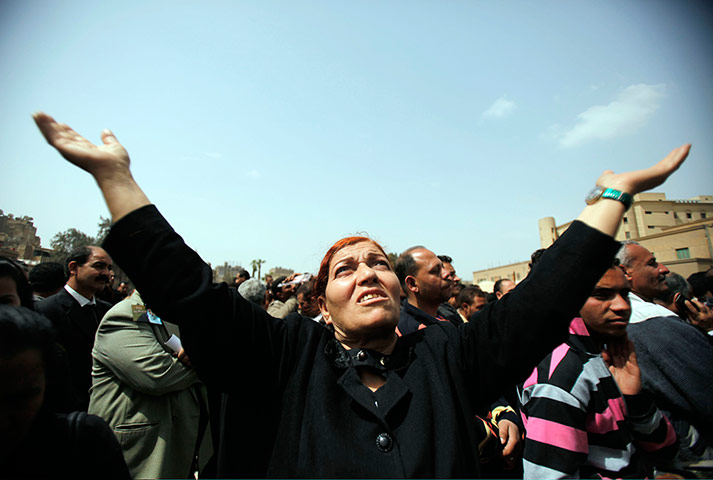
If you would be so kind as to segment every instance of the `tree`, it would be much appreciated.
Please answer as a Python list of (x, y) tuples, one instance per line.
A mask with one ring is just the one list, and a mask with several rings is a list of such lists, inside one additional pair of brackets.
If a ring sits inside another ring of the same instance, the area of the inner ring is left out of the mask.
[(50, 243), (51, 247), (55, 251), (51, 258), (55, 261), (63, 262), (70, 252), (76, 248), (84, 246), (92, 245), (96, 243), (94, 238), (74, 228), (71, 228), (65, 231), (57, 233), (52, 239)]
[(261, 279), (261, 265), (265, 263), (267, 261), (260, 259), (254, 259), (251, 261), (252, 273), (252, 277), (255, 277), (255, 272), (257, 269), (258, 273), (257, 279)]
[(99, 245), (102, 243), (108, 234), (112, 224), (111, 218), (106, 218), (100, 215), (100, 219), (98, 223), (98, 230), (97, 235), (95, 239), (96, 244)]

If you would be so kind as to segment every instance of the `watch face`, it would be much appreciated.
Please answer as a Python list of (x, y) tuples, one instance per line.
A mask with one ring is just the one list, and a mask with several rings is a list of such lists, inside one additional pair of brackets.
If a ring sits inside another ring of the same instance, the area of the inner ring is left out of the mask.
[(605, 188), (601, 186), (597, 185), (591, 190), (585, 199), (585, 202), (589, 205), (593, 204), (594, 203), (601, 198), (601, 196), (605, 190)]

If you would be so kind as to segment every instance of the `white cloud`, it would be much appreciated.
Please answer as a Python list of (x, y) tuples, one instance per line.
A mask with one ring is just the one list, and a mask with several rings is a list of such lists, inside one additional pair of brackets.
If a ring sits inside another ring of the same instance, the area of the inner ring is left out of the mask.
[(657, 85), (638, 84), (628, 86), (619, 94), (615, 100), (606, 105), (594, 105), (578, 115), (576, 124), (572, 127), (561, 132), (557, 136), (560, 147), (565, 148), (574, 147), (592, 140), (607, 140), (615, 137), (633, 132), (647, 121), (659, 107), (659, 101), (664, 96), (665, 85), (661, 84)]
[(509, 115), (516, 109), (516, 105), (514, 101), (507, 99), (506, 96), (502, 96), (495, 101), (487, 110), (482, 113), (482, 118), (487, 118), (492, 117), (497, 118), (501, 118), (505, 117)]
[(261, 176), (260, 172), (255, 169), (253, 169), (247, 172), (246, 171), (246, 176), (253, 178), (258, 178)]

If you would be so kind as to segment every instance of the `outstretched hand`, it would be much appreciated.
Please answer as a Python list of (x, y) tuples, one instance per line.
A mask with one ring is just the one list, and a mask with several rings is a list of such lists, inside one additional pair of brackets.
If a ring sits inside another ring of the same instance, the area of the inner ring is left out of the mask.
[(92, 174), (102, 192), (114, 222), (131, 212), (151, 203), (134, 180), (129, 169), (130, 161), (128, 153), (118, 141), (111, 131), (105, 129), (101, 135), (103, 144), (95, 145), (80, 135), (67, 125), (58, 123), (54, 118), (42, 112), (38, 112), (33, 115), (35, 122), (48, 143), (56, 149), (67, 160), (78, 167)]
[(691, 145), (685, 144), (670, 152), (666, 157), (654, 165), (645, 169), (617, 174), (610, 170), (605, 171), (599, 178), (596, 183), (598, 185), (613, 188), (633, 195), (648, 190), (652, 189), (660, 185), (674, 172), (679, 168), (688, 155)]
[[(617, 190), (634, 195), (661, 185), (671, 174), (679, 168), (688, 155), (691, 145), (686, 144), (675, 149), (662, 160), (649, 168), (616, 174), (610, 170), (605, 171), (597, 180), (596, 185)], [(614, 237), (619, 227), (625, 208), (621, 202), (606, 200), (587, 205), (577, 219), (582, 222), (610, 236)]]
[(58, 150), (61, 155), (73, 164), (90, 173), (95, 177), (110, 174), (118, 170), (128, 172), (130, 161), (128, 153), (110, 130), (106, 129), (101, 133), (103, 145), (96, 145), (84, 138), (66, 124), (59, 123), (52, 117), (42, 112), (36, 112), (33, 117), (39, 129), (49, 144)]
[(633, 342), (627, 338), (621, 342), (607, 344), (607, 350), (602, 351), (602, 356), (618, 386), (622, 393), (626, 395), (635, 395), (639, 393), (641, 389), (641, 375)]

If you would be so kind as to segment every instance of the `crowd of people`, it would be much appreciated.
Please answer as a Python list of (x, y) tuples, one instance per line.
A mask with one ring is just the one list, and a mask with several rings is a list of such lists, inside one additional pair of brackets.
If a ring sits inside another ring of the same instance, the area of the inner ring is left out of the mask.
[[(0, 314), (0, 406), (1, 472), (9, 477), (224, 478), (249, 477), (482, 477), (493, 478), (646, 477), (661, 472), (685, 477), (698, 462), (713, 459), (713, 307), (713, 269), (682, 280), (669, 272), (642, 245), (612, 239), (633, 195), (661, 184), (685, 160), (690, 146), (681, 146), (651, 168), (618, 174), (607, 171), (597, 181), (579, 218), (550, 248), (533, 253), (528, 277), (518, 283), (502, 278), (490, 293), (461, 281), (454, 268), (458, 261), (419, 245), (403, 251), (392, 265), (382, 246), (365, 236), (339, 239), (326, 253), (315, 275), (299, 274), (262, 281), (240, 270), (232, 284), (212, 282), (212, 270), (170, 226), (131, 177), (128, 154), (110, 131), (102, 132), (103, 145), (95, 146), (68, 127), (41, 113), (34, 117), (46, 140), (70, 162), (93, 175), (112, 214), (113, 226), (103, 245), (83, 247), (70, 253), (63, 265), (40, 264), (28, 272), (10, 259), (0, 260)], [(111, 286), (114, 261), (127, 273), (132, 285)]]

